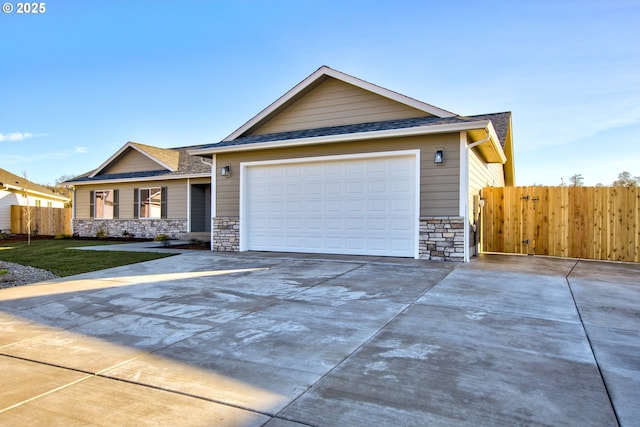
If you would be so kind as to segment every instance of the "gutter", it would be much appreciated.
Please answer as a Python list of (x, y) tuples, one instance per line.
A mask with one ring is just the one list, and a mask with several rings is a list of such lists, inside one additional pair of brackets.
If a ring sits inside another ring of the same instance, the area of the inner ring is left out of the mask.
[(352, 141), (366, 140), (403, 137), (442, 133), (449, 133), (480, 129), (486, 129), (491, 126), (490, 120), (480, 120), (482, 121), (425, 126), (397, 129), (330, 135), (314, 137), (300, 138), (243, 144), (244, 145), (230, 145), (218, 147), (214, 146), (206, 148), (193, 149), (187, 151), (189, 155), (211, 155), (217, 153), (247, 151), (261, 149), (278, 148), (311, 145), (325, 143), (338, 143)]
[(143, 178), (133, 178), (111, 179), (97, 179), (85, 181), (66, 181), (65, 184), (77, 186), (84, 185), (101, 184), (119, 182), (117, 183), (132, 182), (157, 181), (168, 180), (186, 179), (193, 178), (205, 178), (210, 177), (210, 173), (201, 173), (197, 174), (176, 175), (168, 176), (147, 177)]

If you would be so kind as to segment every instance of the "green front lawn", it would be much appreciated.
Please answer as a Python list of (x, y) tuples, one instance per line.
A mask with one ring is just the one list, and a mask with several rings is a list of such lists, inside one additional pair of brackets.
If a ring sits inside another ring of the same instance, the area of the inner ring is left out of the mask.
[(61, 277), (146, 261), (176, 255), (167, 253), (112, 251), (73, 250), (67, 248), (115, 244), (111, 241), (97, 240), (93, 241), (83, 240), (35, 240), (29, 245), (25, 242), (3, 244), (0, 239), (0, 260), (45, 269)]

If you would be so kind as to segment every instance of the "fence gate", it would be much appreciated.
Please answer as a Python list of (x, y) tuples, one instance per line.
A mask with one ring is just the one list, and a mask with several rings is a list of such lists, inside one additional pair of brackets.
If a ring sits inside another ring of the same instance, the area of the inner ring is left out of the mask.
[(533, 186), (525, 187), (484, 188), (481, 195), (483, 203), (481, 219), (481, 247), (484, 252), (497, 252), (545, 255), (564, 257), (640, 262), (640, 187), (547, 187)]

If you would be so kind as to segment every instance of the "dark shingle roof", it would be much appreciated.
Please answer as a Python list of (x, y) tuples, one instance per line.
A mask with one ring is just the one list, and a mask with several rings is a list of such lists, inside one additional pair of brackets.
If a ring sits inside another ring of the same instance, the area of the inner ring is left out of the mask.
[(319, 128), (299, 130), (276, 133), (244, 136), (233, 140), (200, 146), (203, 148), (213, 148), (235, 146), (276, 141), (338, 135), (409, 128), (421, 126), (431, 126), (470, 122), (481, 120), (491, 120), (500, 139), (500, 143), (504, 146), (510, 112), (473, 116), (461, 116), (442, 118), (433, 116), (365, 123)]
[(178, 169), (174, 172), (165, 169), (152, 171), (133, 172), (113, 174), (101, 174), (90, 179), (91, 171), (68, 181), (74, 183), (110, 180), (157, 178), (175, 178), (182, 175), (203, 174), (210, 174), (210, 165), (203, 163), (201, 157), (189, 155), (186, 151), (197, 149), (236, 146), (277, 141), (327, 136), (410, 128), (415, 127), (474, 122), (482, 120), (490, 120), (493, 124), (500, 142), (504, 148), (511, 114), (510, 112), (468, 116), (459, 116), (443, 118), (433, 116), (365, 123), (284, 132), (267, 134), (245, 136), (233, 140), (210, 144), (205, 144), (173, 148), (164, 150), (176, 150), (179, 154)]

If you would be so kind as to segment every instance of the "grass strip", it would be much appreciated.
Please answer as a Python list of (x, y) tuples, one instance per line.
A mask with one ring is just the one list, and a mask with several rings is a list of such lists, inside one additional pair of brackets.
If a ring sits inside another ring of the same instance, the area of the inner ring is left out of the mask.
[(62, 277), (109, 268), (157, 259), (175, 255), (170, 253), (115, 251), (69, 250), (65, 249), (76, 247), (104, 245), (113, 245), (112, 241), (66, 240), (40, 240), (32, 241), (30, 245), (25, 242), (5, 244), (0, 240), (0, 260), (47, 270), (58, 276)]

